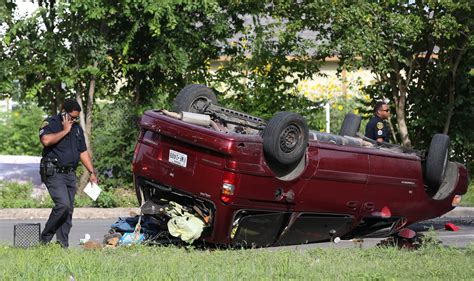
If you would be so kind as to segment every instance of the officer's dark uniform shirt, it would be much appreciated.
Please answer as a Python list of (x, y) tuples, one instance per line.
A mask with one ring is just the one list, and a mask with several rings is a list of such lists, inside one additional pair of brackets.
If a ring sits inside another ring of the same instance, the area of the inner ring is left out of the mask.
[(376, 140), (379, 138), (383, 138), (385, 142), (389, 142), (389, 140), (391, 132), (389, 127), (383, 119), (378, 116), (373, 116), (369, 121), (366, 126), (365, 132), (365, 136), (371, 139)]
[[(80, 153), (81, 153), (87, 150), (83, 131), (79, 124), (74, 123), (71, 128), (70, 132), (57, 143), (53, 145), (43, 148), (42, 156), (52, 159), (58, 159), (58, 165), (68, 167), (77, 167), (80, 157)], [(44, 120), (39, 132), (40, 139), (44, 135), (55, 133), (59, 132), (63, 130), (61, 113)]]

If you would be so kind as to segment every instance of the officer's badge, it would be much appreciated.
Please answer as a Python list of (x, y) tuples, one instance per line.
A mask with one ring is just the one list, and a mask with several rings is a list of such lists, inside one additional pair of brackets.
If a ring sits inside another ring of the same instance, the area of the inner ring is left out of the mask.
[(41, 126), (41, 129), (45, 127), (49, 124), (49, 122), (45, 120), (45, 122), (44, 120)]
[(382, 122), (377, 122), (376, 126), (378, 127), (376, 128), (380, 130), (383, 129), (384, 126)]
[(380, 136), (383, 134), (382, 130), (378, 130), (377, 134)]

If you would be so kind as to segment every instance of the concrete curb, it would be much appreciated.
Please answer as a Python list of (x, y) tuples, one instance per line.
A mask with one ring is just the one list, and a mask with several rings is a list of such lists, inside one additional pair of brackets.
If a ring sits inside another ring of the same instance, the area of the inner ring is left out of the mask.
[[(75, 208), (73, 216), (73, 219), (109, 219), (121, 217), (126, 217), (133, 216), (139, 213), (139, 208)], [(0, 220), (18, 220), (47, 219), (49, 217), (51, 210), (50, 208), (24, 208), (20, 209), (0, 209)]]
[(456, 207), (455, 209), (449, 212), (442, 216), (443, 217), (474, 217), (474, 207)]
[[(126, 217), (133, 216), (139, 213), (139, 208), (76, 208), (73, 215), (73, 219), (115, 219), (119, 217)], [(0, 209), (0, 220), (19, 220), (48, 219), (51, 209), (47, 208), (40, 208), (36, 209), (32, 208), (24, 208), (20, 209)], [(442, 216), (443, 217), (474, 217), (474, 207), (458, 207)]]

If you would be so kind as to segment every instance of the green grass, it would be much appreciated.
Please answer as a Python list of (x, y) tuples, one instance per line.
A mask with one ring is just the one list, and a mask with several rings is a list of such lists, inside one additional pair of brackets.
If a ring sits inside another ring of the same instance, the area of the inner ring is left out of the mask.
[(337, 249), (283, 250), (274, 251), (262, 250), (191, 250), (175, 247), (162, 247), (136, 246), (97, 250), (74, 249), (64, 250), (57, 246), (40, 247), (29, 249), (19, 249), (0, 245), (0, 280), (68, 280), (72, 276), (77, 280), (237, 280), (286, 280), (290, 279), (307, 280), (410, 280), (414, 279), (429, 280), (465, 280), (474, 278), (474, 268), (472, 264), (474, 257), (474, 246), (467, 249), (446, 248), (435, 246), (423, 247), (417, 251), (400, 250), (395, 248), (349, 249)]
[(462, 198), (460, 206), (469, 207), (474, 207), (474, 181), (471, 181), (470, 186), (469, 184), (468, 190), (466, 194), (462, 196)]

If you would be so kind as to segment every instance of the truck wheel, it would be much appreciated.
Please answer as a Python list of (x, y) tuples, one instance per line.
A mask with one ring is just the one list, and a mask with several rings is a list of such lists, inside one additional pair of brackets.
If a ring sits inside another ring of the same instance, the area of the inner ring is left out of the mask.
[(431, 191), (437, 191), (443, 181), (444, 178), (449, 156), (449, 146), (450, 140), (448, 135), (442, 134), (435, 134), (431, 141), (426, 160), (425, 178)]
[(217, 105), (217, 99), (212, 89), (204, 85), (200, 84), (192, 84), (184, 87), (178, 94), (174, 100), (173, 107), (174, 112), (184, 112), (202, 113), (205, 111), (205, 107), (210, 103)]
[(300, 161), (304, 155), (308, 142), (308, 127), (306, 122), (302, 116), (296, 113), (288, 112), (279, 112), (272, 117), (266, 126), (263, 132), (263, 148), (267, 161), (273, 162), (277, 161), (277, 164), (288, 165), (296, 163)]

